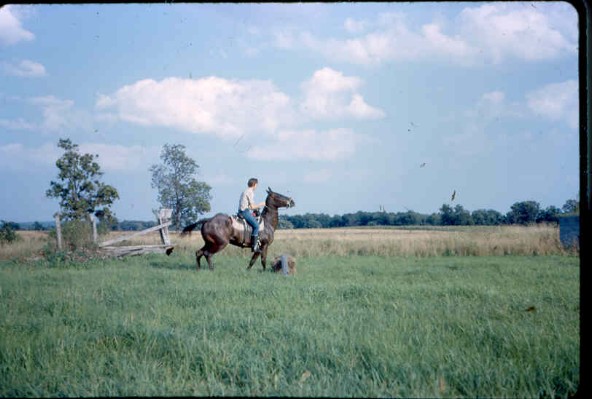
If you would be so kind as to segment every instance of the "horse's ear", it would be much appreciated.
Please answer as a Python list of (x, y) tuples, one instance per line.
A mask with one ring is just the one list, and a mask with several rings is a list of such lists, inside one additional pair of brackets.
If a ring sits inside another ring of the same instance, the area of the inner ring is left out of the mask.
[(272, 191), (270, 187), (268, 185), (267, 193), (270, 194), (272, 193)]

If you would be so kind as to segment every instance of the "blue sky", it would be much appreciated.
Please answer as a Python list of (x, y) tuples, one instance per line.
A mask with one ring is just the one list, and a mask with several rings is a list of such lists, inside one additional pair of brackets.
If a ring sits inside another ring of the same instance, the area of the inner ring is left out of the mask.
[(574, 7), (564, 2), (451, 3), (182, 4), (8, 5), (0, 10), (0, 219), (21, 222), (51, 219), (59, 203), (44, 196), (51, 180), (57, 178), (58, 138), (69, 138), (85, 152), (98, 154), (104, 182), (116, 187), (121, 197), (112, 208), (119, 219), (150, 220), (158, 205), (148, 169), (158, 161), (163, 144), (184, 144), (188, 155), (200, 165), (198, 179), (212, 185), (212, 213), (235, 213), (240, 194), (250, 177), (258, 177), (261, 185), (254, 198), (263, 201), (265, 187), (293, 197), (298, 205), (285, 214), (321, 213), (340, 214), (365, 210), (437, 212), (443, 204), (461, 204), (466, 210), (493, 209), (506, 213), (516, 201), (536, 200), (543, 206), (561, 206), (579, 193), (578, 72), (578, 17)]

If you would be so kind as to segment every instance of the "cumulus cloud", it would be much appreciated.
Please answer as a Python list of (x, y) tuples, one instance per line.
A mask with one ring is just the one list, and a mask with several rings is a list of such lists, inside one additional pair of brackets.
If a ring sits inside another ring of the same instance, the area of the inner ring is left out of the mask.
[(526, 95), (527, 104), (531, 111), (544, 118), (557, 121), (564, 121), (572, 128), (577, 128), (579, 121), (579, 110), (578, 83), (574, 80), (569, 80), (564, 82), (549, 84)]
[(309, 32), (298, 32), (288, 28), (275, 33), (275, 46), (286, 49), (304, 48), (318, 52), (330, 59), (364, 65), (379, 65), (387, 62), (436, 60), (464, 65), (473, 65), (484, 62), (499, 63), (508, 60), (538, 61), (577, 54), (577, 38), (572, 27), (577, 24), (577, 15), (569, 5), (537, 3), (537, 9), (521, 3), (513, 4), (493, 3), (463, 9), (455, 20), (448, 24), (452, 27), (447, 30), (443, 20), (411, 27), (403, 13), (385, 13), (378, 15), (373, 23), (365, 22), (363, 26), (351, 18), (345, 19), (344, 26), (351, 33), (361, 33), (349, 39), (319, 38)]
[(341, 72), (328, 68), (324, 68), (315, 72), (311, 79), (302, 84), (302, 89), (304, 93), (304, 99), (300, 106), (301, 111), (312, 118), (319, 119), (334, 119), (346, 117), (351, 117), (359, 119), (372, 119), (384, 117), (384, 112), (380, 109), (369, 106), (357, 91), (362, 83), (360, 79), (356, 77), (350, 77), (344, 76)]
[(47, 143), (35, 148), (30, 147), (26, 147), (21, 143), (8, 143), (10, 144), (0, 145), (0, 167), (10, 170), (30, 170), (31, 167), (44, 168), (51, 167), (60, 156), (60, 151), (55, 144)]
[[(537, 8), (529, 7), (521, 7), (511, 4), (495, 3), (473, 8), (467, 8), (462, 11), (459, 18), (463, 36), (475, 47), (486, 51), (486, 55), (496, 64), (507, 58), (516, 58), (531, 61), (550, 59), (566, 54), (577, 54), (577, 42), (568, 39), (568, 33), (560, 31), (558, 27), (564, 22), (559, 21), (556, 27), (549, 17), (553, 13), (549, 12), (544, 13)], [(577, 23), (577, 18), (574, 12), (571, 17), (573, 25)], [(539, 3), (541, 10), (546, 10), (545, 4)], [(563, 15), (560, 19), (570, 18), (567, 15)]]
[(348, 32), (353, 33), (359, 33), (364, 31), (367, 23), (364, 21), (356, 20), (352, 18), (347, 18), (344, 23), (344, 27)]
[(45, 67), (41, 64), (33, 61), (27, 60), (23, 60), (17, 63), (4, 62), (0, 63), (1, 68), (6, 75), (21, 77), (41, 77), (46, 76), (46, 72)]
[(108, 96), (100, 96), (96, 104), (99, 111), (111, 110), (120, 119), (142, 125), (152, 125), (169, 127), (193, 133), (211, 133), (223, 138), (236, 138), (246, 133), (260, 131), (269, 133), (277, 129), (280, 123), (288, 123), (292, 119), (290, 98), (275, 87), (270, 81), (256, 80), (231, 80), (215, 77), (209, 77), (196, 80), (175, 78), (169, 78), (159, 81), (148, 79), (125, 86)]
[(0, 126), (10, 130), (33, 131), (43, 133), (60, 133), (67, 130), (78, 129), (90, 129), (92, 122), (92, 116), (87, 112), (76, 108), (73, 100), (61, 99), (51, 95), (28, 98), (24, 98), (16, 97), (7, 99), (12, 102), (17, 102), (38, 108), (40, 112), (41, 116), (40, 120), (26, 120), (22, 118), (12, 119), (0, 118)]
[(44, 96), (35, 97), (28, 100), (28, 102), (41, 108), (43, 120), (38, 126), (39, 130), (50, 132), (61, 132), (68, 129), (74, 129), (78, 128), (85, 129), (89, 129), (91, 124), (91, 116), (85, 112), (75, 108), (73, 100), (61, 99), (52, 95)]
[[(148, 160), (157, 159), (161, 150), (157, 147), (145, 147), (138, 145), (128, 146), (98, 143), (83, 143), (78, 145), (80, 153), (87, 153), (99, 156), (97, 160), (103, 172), (113, 172), (145, 171), (150, 166)], [(0, 145), (0, 167), (7, 168), (11, 170), (30, 170), (32, 166), (40, 168), (50, 168), (54, 166), (57, 159), (63, 155), (63, 150), (59, 149), (55, 143), (46, 143), (36, 147), (28, 147), (20, 143), (11, 143), (4, 145)]]
[(94, 143), (84, 143), (79, 145), (80, 152), (83, 153), (95, 154), (99, 156), (97, 161), (103, 171), (110, 171), (123, 172), (136, 171), (140, 170), (144, 171), (148, 169), (151, 163), (149, 160), (154, 160), (158, 159), (160, 153), (160, 149), (154, 146), (150, 147), (145, 147), (140, 145), (126, 146), (114, 144)]
[(248, 152), (248, 157), (253, 159), (264, 160), (297, 160), (306, 159), (332, 161), (342, 159), (351, 155), (355, 152), (355, 147), (361, 138), (349, 129), (339, 128), (323, 131), (317, 131), (313, 129), (297, 130), (288, 130), (280, 131), (275, 141), (259, 145)]
[(301, 85), (302, 99), (295, 101), (278, 89), (271, 81), (253, 80), (229, 80), (217, 77), (209, 77), (193, 80), (189, 79), (169, 78), (158, 81), (147, 79), (124, 86), (112, 94), (99, 96), (96, 103), (99, 119), (112, 121), (117, 119), (145, 126), (163, 126), (190, 133), (209, 134), (223, 139), (234, 140), (249, 136), (265, 134), (265, 144), (247, 152), (248, 157), (262, 159), (298, 159), (334, 160), (350, 155), (355, 151), (355, 143), (358, 136), (348, 129), (335, 129), (323, 131), (307, 130), (299, 127), (318, 120), (333, 120), (341, 118), (364, 119), (382, 118), (385, 114), (383, 110), (368, 105), (359, 91), (363, 81), (356, 76), (347, 76), (328, 67), (315, 72), (312, 77)]
[(20, 17), (19, 8), (11, 5), (7, 5), (0, 8), (0, 45), (12, 45), (22, 41), (30, 41), (34, 39), (35, 35), (22, 27)]

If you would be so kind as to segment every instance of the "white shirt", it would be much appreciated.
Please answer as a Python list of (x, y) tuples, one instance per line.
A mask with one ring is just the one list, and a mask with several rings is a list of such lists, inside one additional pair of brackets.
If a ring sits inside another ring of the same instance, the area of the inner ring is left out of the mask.
[(241, 212), (246, 209), (250, 209), (250, 205), (254, 203), (254, 192), (253, 188), (249, 187), (241, 194), (239, 204), (239, 212)]

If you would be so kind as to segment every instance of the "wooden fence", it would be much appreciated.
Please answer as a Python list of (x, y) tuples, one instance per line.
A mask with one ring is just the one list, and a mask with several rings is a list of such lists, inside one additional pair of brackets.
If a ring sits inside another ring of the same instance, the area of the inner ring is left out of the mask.
[[(174, 248), (170, 240), (168, 227), (171, 223), (172, 209), (162, 209), (155, 214), (159, 225), (140, 231), (136, 232), (99, 243), (97, 233), (96, 220), (93, 216), (89, 214), (89, 221), (92, 225), (92, 238), (94, 243), (97, 244), (100, 251), (110, 256), (121, 257), (129, 255), (140, 255), (150, 253), (165, 253), (169, 256)], [(146, 245), (120, 246), (114, 245), (155, 231), (159, 231), (162, 245)], [(56, 227), (57, 245), (59, 250), (63, 250), (63, 242), (61, 228), (60, 214), (56, 212), (55, 219)]]

